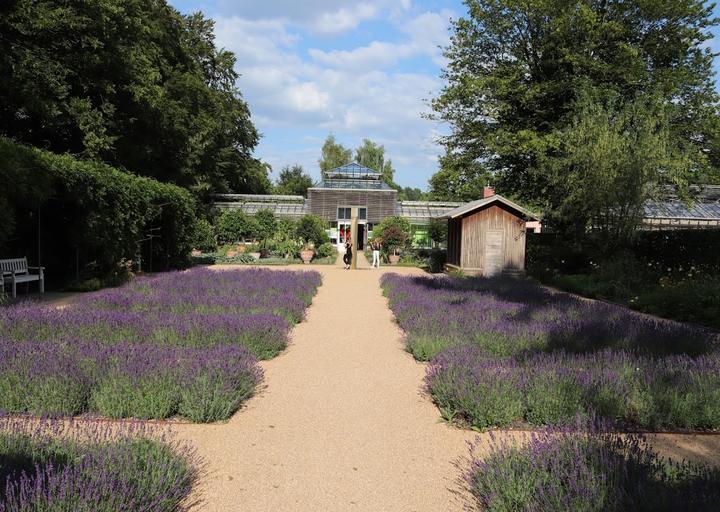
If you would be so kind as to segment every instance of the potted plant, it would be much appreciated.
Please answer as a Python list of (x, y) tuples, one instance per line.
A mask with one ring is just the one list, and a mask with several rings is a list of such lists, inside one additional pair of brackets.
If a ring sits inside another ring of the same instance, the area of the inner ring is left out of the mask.
[(311, 242), (307, 242), (302, 248), (300, 252), (300, 256), (304, 264), (309, 264), (313, 258), (315, 253), (314, 248), (314, 244)]
[(400, 248), (404, 248), (408, 242), (408, 235), (402, 230), (394, 226), (389, 226), (383, 230), (382, 239), (385, 248), (389, 251), (388, 258), (391, 265), (395, 265), (400, 261), (400, 256), (398, 252)]

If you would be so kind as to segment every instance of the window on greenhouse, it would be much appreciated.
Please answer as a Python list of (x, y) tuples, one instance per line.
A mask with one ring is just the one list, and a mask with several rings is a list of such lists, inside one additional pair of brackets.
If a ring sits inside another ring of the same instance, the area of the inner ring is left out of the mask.
[[(338, 220), (351, 220), (352, 207), (338, 207)], [(367, 220), (367, 208), (361, 206), (358, 210), (358, 220)]]

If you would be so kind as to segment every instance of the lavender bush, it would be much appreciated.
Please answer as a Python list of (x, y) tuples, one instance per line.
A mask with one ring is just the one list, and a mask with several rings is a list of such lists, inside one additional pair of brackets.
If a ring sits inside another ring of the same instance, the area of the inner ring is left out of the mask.
[(40, 421), (33, 424), (0, 418), (0, 512), (50, 511), (113, 512), (122, 510), (152, 512), (185, 510), (194, 504), (188, 499), (192, 485), (197, 477), (200, 466), (198, 458), (190, 448), (164, 436), (151, 436), (147, 428), (138, 426), (121, 428), (117, 425), (81, 424)]
[(511, 443), (491, 435), (488, 455), (481, 459), (473, 455), (464, 476), (469, 489), (476, 500), (477, 510), (492, 512), (569, 510), (583, 512), (644, 511), (715, 510), (720, 499), (720, 470), (664, 460), (649, 448), (642, 436), (613, 434), (594, 427), (587, 427), (546, 430), (532, 434), (522, 443)]
[(537, 425), (568, 424), (578, 415), (596, 414), (621, 424), (657, 429), (664, 428), (720, 429), (720, 359), (713, 333), (697, 328), (649, 318), (619, 307), (580, 300), (566, 294), (554, 294), (525, 281), (439, 278), (411, 278), (385, 274), (382, 283), (399, 323), (406, 330), (408, 348), (419, 360), (432, 359), (426, 378), (426, 385), (445, 418), (479, 428), (525, 423)]
[(245, 346), (260, 359), (272, 358), (285, 348), (290, 325), (301, 320), (320, 282), (318, 272), (277, 272), (261, 269), (222, 272), (203, 269), (194, 269), (187, 272), (175, 272), (135, 280), (126, 286), (85, 296), (77, 306), (60, 310), (29, 305), (0, 309), (0, 328), (6, 338), (19, 340), (52, 341), (59, 337), (108, 343), (151, 343), (192, 347), (206, 347), (222, 344), (237, 344)]
[(62, 310), (45, 308), (32, 304), (0, 309), (0, 411), (56, 416), (89, 412), (111, 417), (164, 418), (180, 415), (195, 421), (206, 422), (229, 418), (252, 393), (263, 376), (255, 358), (271, 358), (285, 347), (290, 324), (301, 320), (320, 282), (318, 272), (275, 272), (266, 270), (218, 271), (195, 269), (138, 279), (123, 287), (86, 296), (76, 305)]

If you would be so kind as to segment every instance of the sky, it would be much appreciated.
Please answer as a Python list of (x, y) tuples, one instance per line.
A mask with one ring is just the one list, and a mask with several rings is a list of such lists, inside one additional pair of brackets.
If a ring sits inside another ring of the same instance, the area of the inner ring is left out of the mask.
[[(460, 0), (171, 0), (171, 4), (183, 13), (201, 11), (216, 22), (216, 45), (234, 52), (237, 58), (238, 86), (250, 108), (254, 124), (263, 135), (254, 155), (272, 166), (271, 179), (275, 180), (283, 166), (301, 164), (316, 181), (320, 178), (318, 162), (323, 141), (330, 133), (346, 147), (355, 149), (366, 137), (383, 146), (396, 171), (395, 180), (400, 185), (427, 189), (428, 178), (438, 169), (438, 156), (443, 152), (436, 139), (449, 128), (422, 116), (429, 111), (428, 100), (436, 96), (443, 84), (440, 74), (445, 63), (441, 48), (449, 42), (450, 20), (463, 16), (467, 10)], [(720, 34), (708, 44), (720, 52)]]

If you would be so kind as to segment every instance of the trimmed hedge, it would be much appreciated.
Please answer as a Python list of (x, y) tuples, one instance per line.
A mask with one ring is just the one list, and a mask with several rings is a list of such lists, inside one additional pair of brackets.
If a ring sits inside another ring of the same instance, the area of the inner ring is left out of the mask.
[(161, 236), (153, 240), (153, 255), (148, 254), (149, 243), (143, 242), (144, 260), (151, 256), (156, 262), (155, 268), (177, 268), (187, 264), (195, 231), (195, 203), (190, 193), (179, 187), (122, 171), (98, 162), (81, 160), (69, 155), (60, 155), (18, 144), (9, 139), (0, 137), (0, 173), (3, 177), (0, 198), (0, 257), (27, 256), (32, 261), (37, 260), (38, 226), (38, 209), (40, 213), (40, 241), (42, 245), (42, 264), (48, 267), (49, 277), (73, 276), (78, 262), (80, 267), (100, 276), (112, 272), (123, 259), (135, 259), (139, 240), (146, 237), (150, 228), (161, 228), (153, 232)]

